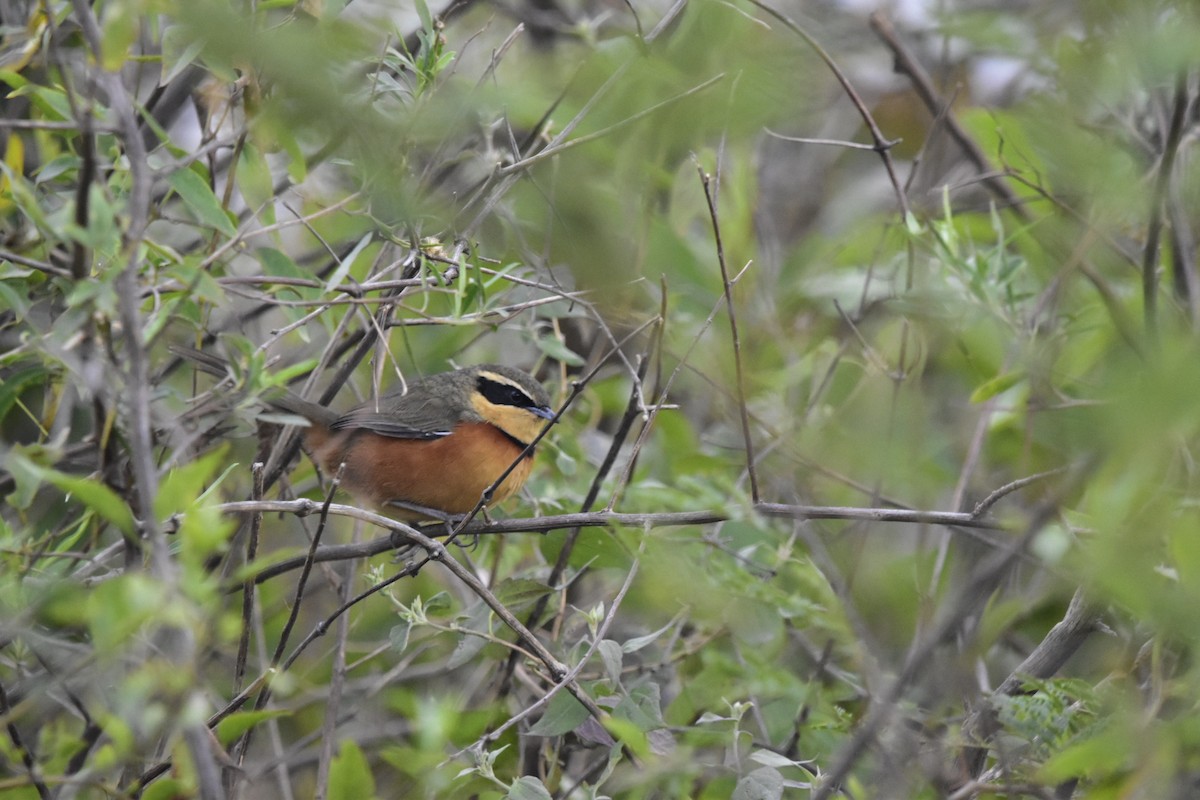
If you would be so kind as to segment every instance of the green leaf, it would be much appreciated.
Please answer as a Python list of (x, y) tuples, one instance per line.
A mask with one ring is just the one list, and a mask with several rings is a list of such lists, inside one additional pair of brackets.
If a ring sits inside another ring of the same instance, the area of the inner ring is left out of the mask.
[(307, 160), (300, 145), (290, 131), (286, 129), (276, 129), (275, 133), (279, 145), (289, 156), (287, 167), (288, 174), (294, 184), (302, 184), (307, 177)]
[(529, 734), (548, 737), (558, 736), (573, 731), (589, 717), (589, 713), (585, 707), (568, 692), (564, 689), (556, 693), (551, 699), (544, 714), (530, 729)]
[(131, 510), (124, 500), (110, 488), (94, 479), (67, 475), (53, 470), (47, 470), (46, 479), (66, 493), (75, 497), (100, 516), (117, 527), (123, 533), (128, 536), (134, 536), (136, 532), (135, 520)]
[(141, 795), (142, 800), (174, 800), (181, 797), (191, 796), (192, 792), (188, 790), (182, 781), (168, 776), (154, 781)]
[[(30, 304), (25, 293), (17, 291), (15, 287), (27, 286), (26, 282), (18, 279), (18, 274), (27, 274), (27, 270), (19, 273), (15, 269), (11, 272), (6, 270), (5, 274), (0, 274), (0, 305), (9, 309), (14, 312), (17, 319), (24, 319), (27, 315)], [(4, 266), (11, 267), (9, 263), (5, 262)]]
[(1040, 780), (1053, 784), (1080, 777), (1097, 777), (1119, 771), (1128, 767), (1137, 744), (1131, 733), (1132, 727), (1113, 725), (1097, 735), (1073, 745), (1054, 755), (1043, 765), (1038, 774)]
[(458, 626), (465, 632), (460, 635), (454, 651), (447, 662), (447, 669), (454, 669), (470, 661), (487, 645), (488, 641), (486, 634), (490, 632), (491, 609), (480, 601), (471, 609), (465, 621)]
[(122, 652), (129, 647), (131, 638), (137, 636), (144, 626), (154, 621), (165, 622), (175, 606), (167, 601), (170, 594), (165, 584), (155, 580), (145, 573), (127, 573), (96, 586), (88, 604), (88, 622), (96, 648), (102, 653), (113, 654)]
[(102, 16), (101, 64), (106, 71), (115, 72), (121, 69), (129, 55), (130, 48), (138, 35), (140, 15), (132, 2), (109, 2), (104, 4), (104, 12)]
[(624, 653), (631, 653), (636, 652), (641, 649), (654, 642), (677, 623), (679, 617), (677, 616), (661, 628), (647, 635), (626, 640), (622, 645), (622, 649)]
[(256, 256), (262, 264), (266, 273), (270, 275), (277, 275), (289, 277), (310, 277), (286, 254), (274, 248), (260, 248), (255, 251)]
[(495, 594), (498, 600), (512, 611), (516, 611), (529, 606), (551, 592), (550, 588), (544, 583), (530, 579), (508, 579), (503, 581), (496, 587)]
[(32, 189), (28, 181), (20, 173), (13, 170), (0, 158), (0, 172), (4, 176), (0, 181), (6, 191), (4, 199), (6, 206), (10, 202), (29, 218), (36, 226), (44, 231), (53, 231), (56, 227), (47, 216), (38, 197)]
[(51, 373), (44, 367), (39, 365), (23, 369), (6, 376), (0, 384), (0, 420), (4, 419), (26, 388), (32, 384), (40, 382)]
[(228, 236), (235, 235), (236, 229), (228, 214), (207, 182), (196, 172), (188, 167), (177, 171), (169, 177), (168, 182), (191, 212), (195, 215), (198, 221), (215, 229)]
[(185, 27), (178, 25), (170, 25), (163, 32), (161, 41), (162, 51), (162, 65), (160, 85), (167, 85), (192, 64), (203, 48), (204, 40), (194, 36)]
[[(606, 568), (628, 569), (631, 559), (628, 549), (624, 547), (619, 538), (608, 531), (596, 528), (587, 528), (580, 532), (571, 555), (570, 564), (578, 568), (587, 565), (597, 569)], [(555, 558), (562, 543), (561, 539), (547, 537), (544, 541), (544, 551), (548, 558)]]
[(1016, 385), (1025, 378), (1025, 373), (1020, 370), (999, 375), (987, 381), (975, 389), (970, 396), (970, 402), (975, 403), (984, 402)]
[(634, 689), (618, 703), (613, 712), (615, 718), (626, 720), (634, 724), (644, 732), (654, 730), (665, 726), (661, 712), (661, 690), (657, 683), (646, 683)]
[(421, 25), (423, 31), (433, 31), (433, 24), (432, 15), (425, 0), (415, 0), (415, 6)]
[(730, 800), (780, 800), (783, 795), (783, 777), (779, 771), (772, 767), (762, 767), (739, 779)]
[(614, 738), (631, 751), (637, 758), (648, 758), (651, 754), (648, 737), (644, 730), (629, 720), (616, 717), (610, 717), (604, 720), (604, 726)]
[(228, 446), (221, 446), (200, 458), (179, 468), (171, 470), (161, 483), (154, 505), (156, 518), (161, 521), (175, 513), (191, 509), (216, 472), (228, 462)]
[(352, 740), (343, 740), (340, 751), (330, 766), (328, 793), (329, 800), (366, 800), (375, 796), (375, 782), (368, 763), (360, 748)]
[(619, 686), (621, 682), (621, 672), (623, 660), (623, 655), (621, 647), (617, 642), (606, 638), (600, 642), (597, 647), (609, 681), (614, 686)]
[(325, 287), (326, 291), (331, 291), (345, 280), (358, 257), (374, 238), (373, 232), (368, 232), (359, 240), (348, 254), (340, 260), (338, 266), (326, 281)]
[(543, 336), (535, 340), (539, 349), (548, 357), (570, 366), (581, 366), (585, 363), (583, 358), (570, 349), (560, 339), (550, 336)]
[(452, 606), (450, 595), (444, 591), (439, 591), (422, 603), (426, 614), (433, 614), (443, 612), (449, 610)]
[(504, 800), (552, 800), (552, 796), (539, 779), (532, 776), (523, 776), (512, 783)]
[(247, 141), (242, 151), (238, 165), (237, 176), (238, 187), (248, 207), (259, 212), (260, 219), (267, 224), (275, 223), (274, 189), (271, 170), (261, 151), (253, 142)]
[(409, 621), (405, 620), (392, 628), (389, 633), (389, 643), (393, 650), (397, 652), (401, 652), (407, 648), (412, 625)]
[(0, 83), (4, 83), (13, 89), (18, 90), (23, 88), (29, 83), (19, 72), (9, 69), (0, 69)]
[(56, 86), (52, 87), (35, 84), (30, 84), (14, 94), (27, 94), (36, 107), (51, 120), (60, 121), (65, 121), (72, 118), (72, 103), (67, 99), (66, 92)]
[(218, 741), (224, 746), (228, 746), (237, 740), (245, 733), (264, 721), (270, 719), (284, 716), (289, 712), (278, 710), (276, 711), (254, 711), (236, 712), (223, 719), (217, 726), (215, 730)]
[(38, 482), (49, 483), (83, 504), (102, 518), (114, 525), (126, 536), (133, 536), (136, 532), (135, 518), (126, 502), (112, 489), (92, 478), (70, 475), (37, 463), (29, 456), (37, 452), (48, 454), (33, 447), (24, 448), (14, 447), (9, 452), (6, 466), (18, 482), (18, 487), (25, 486), (25, 491), (35, 490)]

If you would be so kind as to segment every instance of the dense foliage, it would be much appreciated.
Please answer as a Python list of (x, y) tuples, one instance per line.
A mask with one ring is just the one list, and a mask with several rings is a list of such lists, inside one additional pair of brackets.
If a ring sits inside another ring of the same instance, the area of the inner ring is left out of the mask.
[[(845, 2), (505, 3), (230, 2), (226, 0), (0, 0), (0, 145), (0, 794), (4, 797), (402, 798), (1191, 797), (1200, 783), (1200, 676), (1191, 657), (1200, 592), (1196, 449), (1200, 439), (1200, 175), (1192, 157), (1200, 98), (1200, 19), (1189, 2), (927, 3), (865, 17)], [(298, 451), (295, 421), (261, 402), (281, 385), (342, 409), (406, 378), (492, 360), (536, 371), (561, 409), (523, 494), (486, 514), (415, 528), (357, 508)], [(200, 373), (176, 354), (191, 346), (229, 359), (223, 380)]]

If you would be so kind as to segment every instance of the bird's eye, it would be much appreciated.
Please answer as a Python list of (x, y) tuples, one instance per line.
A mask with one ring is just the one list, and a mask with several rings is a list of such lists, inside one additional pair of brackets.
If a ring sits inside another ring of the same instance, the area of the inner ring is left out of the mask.
[(497, 405), (506, 405), (521, 408), (531, 407), (535, 405), (533, 399), (520, 387), (494, 380), (485, 375), (479, 377), (477, 383), (477, 390), (490, 402)]

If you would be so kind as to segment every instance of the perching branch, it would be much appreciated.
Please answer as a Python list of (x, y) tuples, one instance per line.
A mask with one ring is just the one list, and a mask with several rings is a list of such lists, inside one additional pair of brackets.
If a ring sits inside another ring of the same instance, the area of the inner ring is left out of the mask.
[[(649, 528), (715, 524), (734, 518), (727, 512), (710, 510), (649, 513), (626, 513), (603, 511), (473, 523), (456, 532), (461, 537), (519, 533), (541, 533), (577, 527), (640, 527)], [(965, 512), (932, 511), (892, 508), (817, 506), (759, 503), (747, 509), (768, 518), (930, 524), (977, 530), (1005, 530), (1005, 526), (995, 520)], [(358, 519), (392, 531), (394, 535), (352, 545), (330, 545), (317, 548), (312, 554), (313, 563), (368, 557), (392, 550), (397, 546), (396, 535), (404, 539), (412, 529), (408, 525), (354, 506), (333, 504), (328, 507), (328, 514)], [(324, 505), (308, 499), (291, 500), (237, 501), (219, 505), (219, 510), (229, 513), (289, 513), (305, 516), (318, 512)], [(272, 563), (253, 578), (259, 583), (303, 566), (308, 559), (307, 555)]]

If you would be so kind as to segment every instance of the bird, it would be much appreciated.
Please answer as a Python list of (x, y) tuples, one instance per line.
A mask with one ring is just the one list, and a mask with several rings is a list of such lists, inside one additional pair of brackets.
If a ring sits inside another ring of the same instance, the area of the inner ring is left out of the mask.
[[(481, 364), (427, 376), (390, 390), (343, 413), (302, 398), (282, 388), (262, 398), (272, 407), (304, 418), (309, 424), (303, 435), (304, 449), (325, 474), (335, 475), (344, 463), (340, 485), (359, 501), (402, 520), (443, 519), (470, 513), (483, 499), (497, 505), (521, 490), (532, 470), (535, 449), (531, 446), (554, 416), (548, 392), (535, 378), (520, 369), (496, 364)], [(225, 361), (209, 353), (179, 346), (170, 350), (194, 363), (200, 370), (223, 377), (231, 374)], [(488, 499), (483, 495), (512, 467)]]

